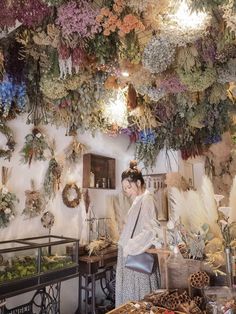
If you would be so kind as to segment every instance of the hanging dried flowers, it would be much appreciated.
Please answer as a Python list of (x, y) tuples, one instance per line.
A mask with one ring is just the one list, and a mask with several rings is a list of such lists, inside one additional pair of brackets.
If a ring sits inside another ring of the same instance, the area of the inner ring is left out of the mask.
[(35, 32), (32, 39), (33, 39), (34, 43), (38, 45), (43, 45), (47, 46), (49, 45), (55, 48), (56, 48), (59, 46), (60, 38), (60, 30), (53, 24), (48, 24), (47, 27), (47, 31)]
[(139, 138), (135, 145), (135, 159), (143, 162), (145, 168), (153, 167), (155, 164), (157, 156), (159, 152), (159, 148), (155, 145), (156, 137), (155, 131), (151, 129), (145, 129), (139, 132)]
[(181, 83), (178, 77), (174, 75), (170, 75), (172, 76), (167, 76), (162, 78), (160, 82), (157, 81), (156, 83), (157, 85), (160, 89), (165, 91), (165, 93), (173, 93), (173, 94), (177, 93), (181, 93), (187, 90), (187, 87)]
[(15, 194), (8, 191), (6, 185), (8, 178), (8, 169), (4, 167), (2, 167), (2, 186), (0, 190), (0, 228), (4, 228), (8, 226), (13, 219), (14, 219), (16, 214), (15, 209), (15, 205), (16, 201), (18, 201)]
[(156, 102), (163, 98), (166, 94), (165, 90), (162, 88), (158, 87), (148, 86), (143, 85), (139, 87), (138, 86), (137, 90), (139, 94), (148, 96), (150, 99), (151, 100)]
[(62, 192), (62, 196), (63, 202), (66, 206), (70, 208), (74, 208), (78, 206), (80, 202), (81, 198), (81, 194), (80, 190), (76, 184), (74, 183), (70, 183), (72, 184), (66, 184)]
[(41, 222), (44, 228), (46, 228), (50, 230), (51, 230), (52, 226), (53, 226), (55, 221), (55, 217), (53, 213), (49, 211), (45, 212), (41, 218)]
[(25, 142), (23, 147), (20, 153), (21, 153), (22, 157), (22, 162), (31, 165), (32, 160), (36, 161), (39, 160), (46, 160), (45, 155), (45, 151), (50, 148), (49, 147), (44, 134), (37, 128), (34, 128), (31, 133), (25, 136)]
[(127, 60), (134, 64), (139, 64), (141, 60), (141, 53), (140, 49), (137, 35), (133, 32), (131, 32), (128, 34), (123, 38), (122, 39), (119, 48), (119, 58), (122, 59)]
[(59, 7), (57, 12), (58, 16), (56, 22), (61, 28), (63, 37), (66, 37), (76, 33), (82, 38), (90, 38), (94, 36), (94, 34), (98, 32), (99, 26), (96, 21), (97, 10), (93, 9), (87, 0), (82, 0), (78, 2), (74, 1), (70, 1), (64, 4)]
[(233, 0), (229, 0), (223, 7), (223, 17), (225, 21), (228, 28), (230, 28), (236, 35), (236, 14), (235, 1)]
[(14, 150), (15, 146), (16, 143), (15, 143), (12, 131), (11, 130), (9, 127), (2, 123), (0, 123), (0, 133), (1, 133), (6, 137), (7, 141), (7, 142), (4, 147), (0, 149), (0, 158), (2, 158), (6, 159), (10, 161), (10, 159)]
[(69, 165), (74, 165), (79, 162), (82, 156), (87, 149), (86, 145), (85, 145), (81, 143), (74, 137), (72, 141), (68, 147), (65, 150), (66, 161), (67, 161)]
[(46, 173), (43, 185), (44, 189), (45, 196), (49, 199), (51, 199), (55, 197), (56, 196), (56, 192), (59, 190), (60, 186), (60, 180), (62, 172), (62, 168), (59, 164), (54, 157), (50, 160), (49, 165), (49, 166)]
[(0, 83), (0, 111), (3, 117), (6, 118), (10, 118), (11, 116), (11, 111), (14, 110), (14, 105), (15, 105), (18, 112), (20, 112), (24, 111), (26, 104), (26, 87), (24, 83), (14, 83), (11, 78), (7, 78)]
[(55, 100), (60, 99), (67, 96), (68, 94), (68, 92), (63, 81), (53, 77), (47, 76), (46, 75), (42, 77), (40, 81), (40, 88), (42, 92), (45, 96), (51, 100)]
[(231, 59), (223, 66), (217, 68), (218, 77), (217, 81), (220, 83), (224, 84), (225, 83), (232, 82), (236, 81), (236, 58), (232, 59)]
[(199, 1), (193, 0), (187, 0), (188, 3), (191, 9), (191, 10), (196, 11), (211, 11), (211, 10), (216, 8), (221, 5), (228, 2), (230, 0), (197, 0)]
[(170, 43), (168, 37), (158, 36), (160, 37), (153, 37), (147, 45), (144, 50), (142, 61), (144, 67), (150, 71), (152, 73), (159, 73), (165, 71), (168, 67), (174, 60), (175, 54), (175, 50), (174, 46)]
[(132, 124), (134, 124), (138, 130), (139, 131), (146, 130), (144, 129), (151, 130), (157, 127), (159, 125), (158, 124), (153, 113), (153, 110), (149, 107), (151, 106), (144, 105), (143, 106), (139, 106), (131, 112), (130, 113), (130, 119), (132, 120)]
[(4, 79), (3, 78), (4, 70), (5, 72), (4, 65), (4, 56), (2, 51), (1, 50), (0, 48), (0, 80)]
[(16, 17), (15, 12), (12, 6), (9, 1), (10, 0), (2, 0), (1, 2), (0, 19), (0, 28), (11, 27), (12, 27), (15, 25), (16, 21)]
[(210, 94), (208, 98), (210, 103), (213, 104), (219, 104), (220, 101), (225, 101), (227, 98), (227, 84), (222, 85), (224, 84), (214, 83), (210, 91)]
[(26, 190), (25, 193), (25, 207), (22, 213), (24, 215), (28, 218), (33, 218), (40, 215), (45, 209), (45, 200), (42, 194), (39, 190), (35, 190), (34, 183), (32, 179), (31, 184), (31, 190)]
[(21, 22), (22, 24), (27, 26), (30, 27), (38, 26), (39, 24), (43, 22), (43, 20), (51, 14), (51, 8), (50, 8), (45, 4), (42, 1), (38, 0), (30, 1), (32, 0), (12, 0), (12, 6), (14, 10), (17, 20)]
[(203, 70), (200, 68), (194, 68), (189, 72), (185, 72), (184, 69), (178, 69), (177, 72), (182, 83), (188, 87), (188, 90), (192, 92), (203, 91), (212, 85), (216, 80), (217, 75), (216, 74), (216, 70), (213, 68), (208, 67)]
[(117, 31), (118, 29), (118, 36), (123, 37), (131, 32), (135, 30), (144, 30), (145, 28), (143, 24), (137, 16), (131, 13), (126, 14), (122, 14), (125, 8), (125, 4), (124, 0), (115, 0), (111, 10), (107, 7), (103, 7), (100, 11), (100, 12), (96, 19), (98, 23), (102, 26), (103, 30), (103, 35), (108, 36), (112, 33)]

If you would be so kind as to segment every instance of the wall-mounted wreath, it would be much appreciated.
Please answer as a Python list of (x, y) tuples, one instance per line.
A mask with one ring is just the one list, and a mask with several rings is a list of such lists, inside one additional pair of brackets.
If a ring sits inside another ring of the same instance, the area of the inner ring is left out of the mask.
[(0, 133), (1, 133), (6, 137), (7, 141), (5, 147), (1, 148), (0, 149), (0, 158), (3, 158), (10, 161), (11, 155), (12, 157), (12, 152), (14, 151), (15, 145), (17, 143), (15, 143), (12, 131), (9, 127), (2, 123), (0, 123)]
[(81, 194), (80, 190), (76, 184), (74, 183), (70, 183), (72, 184), (66, 184), (62, 192), (62, 198), (65, 205), (70, 208), (74, 208), (78, 206), (80, 202), (81, 198)]

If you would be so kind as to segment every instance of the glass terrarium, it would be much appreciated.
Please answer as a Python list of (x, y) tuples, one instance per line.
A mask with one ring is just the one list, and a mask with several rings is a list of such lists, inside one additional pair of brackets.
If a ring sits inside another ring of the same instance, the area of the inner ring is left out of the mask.
[(230, 288), (226, 286), (216, 286), (212, 287), (208, 287), (204, 289), (204, 294), (206, 302), (206, 313), (211, 314), (223, 314), (227, 312), (228, 313), (235, 313), (236, 311), (235, 294), (235, 290)]
[[(39, 237), (27, 238), (0, 242), (0, 295), (8, 294), (22, 288), (23, 284), (25, 288), (62, 280), (72, 277), (78, 274), (78, 256), (79, 240), (70, 238), (49, 235)], [(70, 254), (66, 248), (69, 244), (75, 246), (75, 254)]]

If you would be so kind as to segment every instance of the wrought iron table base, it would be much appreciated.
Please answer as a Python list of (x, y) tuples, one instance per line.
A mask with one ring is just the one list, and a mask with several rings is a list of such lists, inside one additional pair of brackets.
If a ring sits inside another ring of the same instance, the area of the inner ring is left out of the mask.
[(32, 314), (37, 313), (39, 313), (34, 311), (40, 309), (40, 310), (39, 314), (60, 314), (60, 298), (61, 282), (57, 282), (57, 283), (46, 286), (37, 290), (34, 295), (30, 302), (27, 303), (16, 307), (14, 308), (9, 309), (6, 307), (6, 303), (4, 300), (0, 300), (0, 314), (22, 314), (20, 313), (28, 314)]

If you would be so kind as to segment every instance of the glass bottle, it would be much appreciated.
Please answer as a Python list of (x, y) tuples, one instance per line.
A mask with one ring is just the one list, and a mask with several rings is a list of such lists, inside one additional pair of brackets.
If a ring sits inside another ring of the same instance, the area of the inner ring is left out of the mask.
[(93, 188), (95, 187), (95, 176), (93, 172), (90, 172), (90, 187)]

